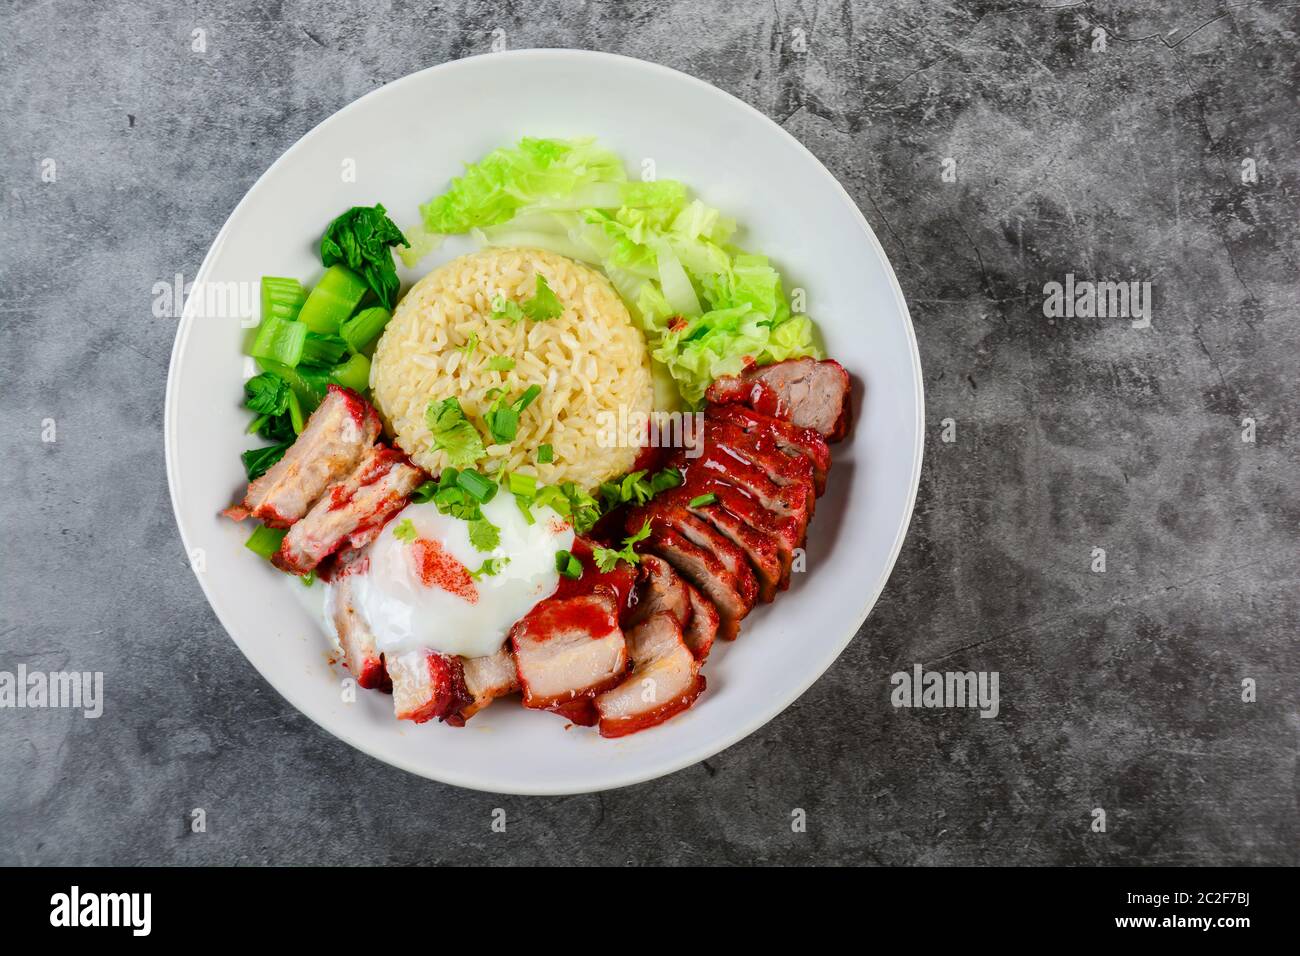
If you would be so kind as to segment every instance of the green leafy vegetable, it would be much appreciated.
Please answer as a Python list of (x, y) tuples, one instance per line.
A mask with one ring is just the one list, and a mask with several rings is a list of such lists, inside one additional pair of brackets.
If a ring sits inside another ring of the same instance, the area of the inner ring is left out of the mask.
[(603, 573), (608, 573), (614, 570), (620, 560), (634, 565), (638, 563), (641, 557), (632, 549), (635, 544), (649, 537), (651, 530), (648, 518), (639, 530), (632, 535), (623, 539), (624, 548), (618, 550), (597, 546), (593, 546), (593, 558), (599, 570)]
[(271, 373), (263, 372), (247, 380), (244, 385), (245, 407), (260, 415), (271, 416), (281, 415), (287, 411), (290, 391), (286, 381)]
[(420, 208), (427, 231), (440, 234), (463, 233), (470, 229), (508, 221), (523, 206), (549, 197), (569, 195), (590, 183), (622, 182), (627, 177), (618, 155), (595, 145), (592, 139), (563, 140), (523, 138), (516, 147), (495, 150), (476, 164), (468, 166), (463, 176), (454, 180), (447, 192)]
[(688, 507), (693, 508), (708, 506), (717, 503), (717, 494), (709, 492), (692, 498), (688, 503)]
[(272, 361), (291, 368), (295, 366), (302, 360), (307, 336), (309, 330), (307, 326), (297, 321), (281, 319), (272, 315), (262, 318), (249, 353), (255, 359)]
[(329, 373), (329, 379), (335, 383), (363, 394), (369, 386), (370, 362), (364, 354), (352, 354), (347, 361), (331, 369)]
[(393, 536), (399, 540), (408, 543), (415, 541), (418, 537), (418, 533), (411, 520), (407, 518), (398, 523), (393, 530)]
[(553, 462), (554, 456), (553, 447), (549, 444), (543, 444), (538, 447), (536, 459), (538, 463), (544, 464)]
[(352, 352), (371, 356), (378, 338), (391, 318), (391, 311), (377, 306), (361, 310), (340, 325), (339, 334)]
[(245, 543), (245, 547), (264, 558), (269, 559), (279, 551), (283, 539), (287, 533), (287, 529), (275, 529), (263, 525), (255, 529)]
[(311, 365), (333, 365), (341, 361), (343, 357), (348, 351), (348, 344), (341, 336), (333, 334), (322, 334), (309, 331), (306, 336), (301, 361)]
[(323, 334), (337, 333), (344, 321), (350, 317), (364, 296), (368, 287), (363, 278), (342, 265), (336, 264), (329, 266), (308, 296), (299, 313), (298, 319), (312, 331)]
[(556, 569), (563, 576), (574, 580), (581, 579), (583, 572), (581, 561), (567, 550), (558, 550), (556, 554)]
[(320, 253), (322, 264), (328, 267), (340, 262), (360, 275), (385, 309), (391, 311), (395, 304), (400, 284), (390, 248), (397, 245), (410, 246), (402, 231), (388, 218), (382, 203), (371, 207), (355, 206), (331, 222), (321, 240)]
[(261, 313), (262, 319), (272, 316), (285, 321), (296, 319), (300, 310), (306, 299), (307, 293), (296, 278), (289, 278), (264, 276), (261, 280)]
[(281, 459), (291, 445), (293, 441), (287, 441), (261, 448), (247, 450), (240, 455), (249, 481), (251, 482), (262, 475)]
[(432, 435), (435, 449), (444, 451), (450, 464), (457, 468), (467, 467), (484, 457), (485, 451), (481, 436), (471, 421), (466, 417), (458, 399), (452, 396), (438, 403), (431, 403), (426, 412), (426, 421)]
[(498, 355), (490, 357), (487, 366), (491, 371), (505, 372), (515, 368), (516, 362), (514, 358), (507, 356)]

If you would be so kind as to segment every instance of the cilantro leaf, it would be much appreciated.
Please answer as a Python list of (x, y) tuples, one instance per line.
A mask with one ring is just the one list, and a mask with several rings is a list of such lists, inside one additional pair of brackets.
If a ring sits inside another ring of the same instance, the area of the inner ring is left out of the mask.
[(434, 448), (445, 452), (450, 464), (456, 467), (465, 467), (484, 457), (485, 452), (481, 436), (471, 421), (466, 417), (458, 399), (453, 396), (438, 403), (431, 403), (426, 411), (426, 421), (433, 437)]
[(394, 537), (404, 542), (409, 543), (417, 539), (418, 534), (411, 520), (407, 518), (398, 523), (393, 530)]
[(498, 558), (487, 558), (477, 570), (470, 572), (473, 579), (478, 580), (485, 576), (494, 576), (510, 563), (510, 557), (502, 557)]
[(518, 303), (507, 299), (502, 295), (498, 294), (492, 301), (490, 318), (500, 320), (505, 320), (515, 324), (525, 318), (525, 313)]
[(563, 314), (564, 307), (549, 285), (544, 276), (538, 272), (536, 276), (536, 291), (534, 297), (523, 302), (522, 307), (523, 312), (533, 321), (544, 321), (558, 317)]
[(361, 276), (386, 310), (393, 310), (400, 284), (392, 256), (391, 247), (397, 245), (409, 247), (409, 243), (401, 231), (388, 217), (382, 203), (371, 207), (355, 206), (332, 221), (322, 237), (320, 245), (321, 261), (327, 267), (340, 262)]
[(477, 550), (485, 552), (494, 550), (500, 543), (500, 529), (485, 518), (480, 517), (469, 521), (469, 536), (471, 545)]
[(632, 548), (635, 544), (649, 537), (651, 530), (650, 523), (647, 518), (639, 530), (633, 534), (623, 539), (624, 548), (620, 549), (614, 549), (598, 546), (593, 546), (593, 557), (598, 568), (603, 573), (612, 572), (621, 560), (633, 565), (639, 563), (640, 555)]

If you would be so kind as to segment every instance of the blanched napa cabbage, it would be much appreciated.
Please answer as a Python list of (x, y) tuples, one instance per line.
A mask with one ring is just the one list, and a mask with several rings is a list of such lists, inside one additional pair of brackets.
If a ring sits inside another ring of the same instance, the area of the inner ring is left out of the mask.
[(407, 232), (414, 248), (432, 247), (439, 235), (470, 232), (487, 245), (539, 247), (602, 268), (644, 328), (655, 359), (667, 368), (687, 402), (699, 403), (708, 384), (719, 375), (739, 372), (749, 363), (765, 364), (803, 355), (821, 356), (813, 343), (811, 320), (791, 313), (779, 275), (763, 256), (748, 254), (730, 243), (736, 224), (711, 207), (690, 198), (684, 184), (672, 180), (629, 182), (620, 158), (589, 140), (522, 139), (517, 146), (495, 150), (452, 182), (450, 189), (421, 207), (424, 229)]

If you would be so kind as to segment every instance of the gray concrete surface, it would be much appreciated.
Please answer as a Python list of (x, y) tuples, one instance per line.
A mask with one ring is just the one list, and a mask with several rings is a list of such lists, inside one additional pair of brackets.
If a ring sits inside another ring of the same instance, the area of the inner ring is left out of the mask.
[[(0, 710), (0, 863), (583, 863), (1296, 863), (1297, 359), (1297, 8), (1290, 3), (846, 2), (234, 3), (17, 0), (0, 12), (3, 214), (0, 230), (5, 474), (1, 668), (104, 670), (113, 711), (97, 722), (56, 710)], [(910, 536), (880, 604), (836, 666), (771, 725), (702, 765), (623, 791), (561, 799), (500, 798), (428, 783), (360, 755), (296, 714), (248, 665), (213, 617), (185, 561), (168, 502), (162, 451), (163, 392), (175, 321), (151, 315), (153, 283), (196, 270), (219, 225), (258, 175), (305, 131), (362, 94), (419, 68), (486, 49), (497, 27), (511, 46), (571, 46), (631, 54), (696, 74), (756, 105), (808, 145), (852, 193), (882, 238), (911, 304), (924, 363), (929, 415), (925, 472)], [(1001, 672), (1001, 716), (895, 709), (888, 702), (888, 675), (913, 664)], [(1155, 301), (1149, 330), (1118, 319), (1045, 319), (1043, 284), (1075, 277), (1150, 281)], [(189, 831), (192, 807), (207, 809), (207, 833)], [(494, 807), (507, 809), (507, 833), (490, 832)], [(807, 833), (792, 833), (791, 809), (807, 810)], [(191, 52), (192, 30), (207, 30), (207, 53)], [(1093, 548), (1106, 549), (1107, 572), (1092, 573)], [(1106, 833), (1092, 832), (1094, 808), (1107, 811)], [(57, 181), (42, 182), (44, 159), (56, 160)]]

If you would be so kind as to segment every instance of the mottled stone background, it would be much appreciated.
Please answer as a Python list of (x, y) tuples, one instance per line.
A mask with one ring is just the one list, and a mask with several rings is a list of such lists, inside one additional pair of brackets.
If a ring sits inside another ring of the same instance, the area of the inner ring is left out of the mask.
[[(4, 448), (1, 668), (106, 670), (112, 708), (99, 722), (56, 711), (0, 711), (0, 863), (1216, 863), (1297, 863), (1297, 354), (1297, 7), (1294, 3), (828, 2), (230, 3), (9, 0), (0, 15)], [(641, 787), (562, 799), (501, 798), (429, 783), (360, 755), (299, 716), (252, 670), (213, 617), (187, 565), (168, 502), (162, 450), (163, 392), (175, 322), (151, 315), (153, 283), (195, 271), (221, 223), (258, 175), (304, 132), (365, 92), (426, 66), (485, 50), (499, 27), (512, 47), (573, 46), (643, 57), (698, 75), (760, 108), (807, 144), (852, 193), (884, 242), (911, 306), (925, 370), (929, 437), (916, 517), (891, 582), (861, 633), (827, 675), (768, 727), (705, 763)], [(887, 676), (914, 662), (1002, 673), (1002, 716), (892, 709)], [(1076, 276), (1151, 281), (1156, 302), (1150, 330), (1116, 320), (1043, 318), (1043, 284)], [(208, 833), (189, 833), (189, 808), (207, 808)], [(807, 834), (790, 832), (793, 807), (808, 811)], [(1107, 573), (1090, 573), (1093, 547), (1107, 549)], [(1090, 832), (1093, 807), (1107, 809), (1107, 833)], [(488, 830), (496, 806), (508, 810), (508, 832)], [(1242, 679), (1258, 682), (1258, 702), (1241, 702)], [(57, 183), (40, 181), (44, 158), (57, 161)], [(40, 441), (45, 418), (57, 420), (58, 442)], [(207, 53), (191, 52), (194, 29), (207, 30)], [(956, 159), (956, 183), (940, 180), (945, 157)], [(942, 419), (955, 420), (957, 441), (940, 441)], [(1255, 443), (1242, 442), (1243, 418), (1257, 421)], [(1244, 159), (1255, 160), (1258, 181), (1242, 182)]]

